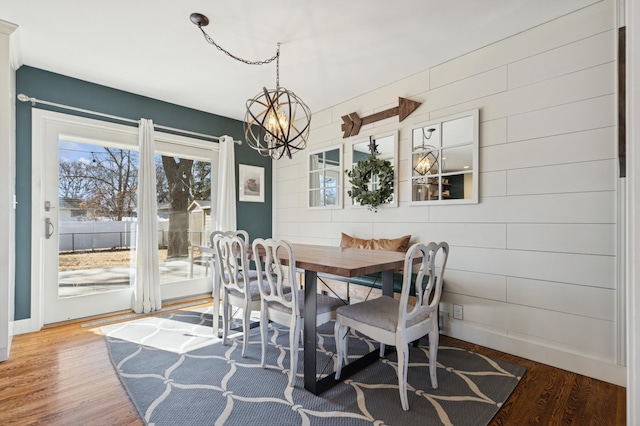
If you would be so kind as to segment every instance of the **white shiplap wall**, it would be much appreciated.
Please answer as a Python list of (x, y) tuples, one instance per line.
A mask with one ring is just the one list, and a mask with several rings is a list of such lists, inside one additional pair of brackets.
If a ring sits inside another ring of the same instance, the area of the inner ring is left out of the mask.
[[(443, 333), (624, 386), (625, 368), (616, 364), (616, 290), (617, 150), (616, 133), (616, 31), (614, 1), (607, 0), (314, 114), (309, 150), (351, 142), (341, 138), (341, 115), (356, 111), (361, 117), (396, 105), (398, 95), (424, 103), (402, 123), (389, 119), (364, 127), (357, 139), (399, 129), (399, 208), (382, 208), (377, 214), (350, 206), (336, 210), (308, 210), (306, 206), (306, 153), (275, 163), (275, 217), (274, 236), (295, 242), (338, 245), (341, 231), (363, 238), (389, 238), (412, 233), (412, 241), (447, 240), (451, 247), (442, 308), (447, 313), (453, 303), (464, 305), (464, 321), (446, 319)], [(409, 150), (411, 125), (476, 108), (480, 109), (480, 203), (476, 205), (409, 206)]]

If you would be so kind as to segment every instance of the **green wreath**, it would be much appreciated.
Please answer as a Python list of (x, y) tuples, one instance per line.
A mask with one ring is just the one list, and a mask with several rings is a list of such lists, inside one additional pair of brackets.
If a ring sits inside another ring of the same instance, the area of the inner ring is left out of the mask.
[[(377, 158), (377, 151), (366, 160), (358, 161), (355, 167), (351, 170), (346, 170), (352, 188), (347, 194), (362, 205), (367, 205), (369, 210), (376, 212), (379, 205), (389, 202), (392, 199), (394, 190), (394, 173), (393, 166), (390, 161)], [(378, 189), (372, 190), (368, 187), (374, 176), (377, 176)]]

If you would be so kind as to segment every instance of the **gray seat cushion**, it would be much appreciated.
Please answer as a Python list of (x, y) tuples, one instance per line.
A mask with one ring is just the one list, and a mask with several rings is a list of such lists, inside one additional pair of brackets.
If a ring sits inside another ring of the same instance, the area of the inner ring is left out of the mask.
[[(398, 326), (400, 301), (385, 295), (380, 297), (363, 302), (341, 307), (337, 309), (337, 314), (357, 322), (377, 327), (391, 332), (395, 332)], [(410, 320), (407, 324), (407, 328), (428, 318), (429, 313), (426, 313)]]
[[(253, 301), (259, 301), (261, 297), (260, 292), (258, 285), (258, 281), (256, 280), (251, 280), (248, 285), (249, 289), (250, 300)], [(242, 293), (234, 289), (229, 289), (229, 293), (237, 297), (243, 297)]]
[[(259, 301), (261, 298), (260, 290), (258, 286), (257, 271), (252, 270), (248, 272), (249, 280), (249, 289), (251, 301)], [(263, 279), (263, 288), (267, 294), (270, 290), (269, 285), (267, 281)], [(234, 289), (230, 289), (230, 293), (238, 297), (242, 297), (242, 294), (238, 291)], [(291, 287), (284, 287), (283, 291), (288, 294), (291, 290)]]

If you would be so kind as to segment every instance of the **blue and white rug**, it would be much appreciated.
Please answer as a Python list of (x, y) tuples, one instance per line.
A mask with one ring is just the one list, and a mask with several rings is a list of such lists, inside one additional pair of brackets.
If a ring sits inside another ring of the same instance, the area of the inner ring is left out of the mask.
[[(428, 365), (428, 346), (411, 347), (408, 378), (409, 412), (402, 411), (398, 390), (395, 351), (344, 381), (317, 397), (303, 388), (303, 355), (300, 347), (297, 378), (294, 389), (287, 386), (289, 362), (288, 328), (271, 327), (266, 370), (260, 367), (260, 340), (258, 327), (252, 330), (246, 358), (241, 358), (242, 334), (233, 336), (225, 347), (212, 333), (211, 309), (200, 312), (192, 310), (102, 327), (111, 359), (116, 371), (145, 424), (152, 425), (242, 425), (487, 425), (520, 381), (525, 371), (524, 367), (491, 358), (454, 347), (440, 346), (438, 354), (438, 390), (431, 389)], [(318, 328), (318, 343), (319, 363), (333, 372), (334, 352), (333, 322)], [(350, 354), (365, 353), (373, 348), (373, 342), (361, 337), (349, 339)]]

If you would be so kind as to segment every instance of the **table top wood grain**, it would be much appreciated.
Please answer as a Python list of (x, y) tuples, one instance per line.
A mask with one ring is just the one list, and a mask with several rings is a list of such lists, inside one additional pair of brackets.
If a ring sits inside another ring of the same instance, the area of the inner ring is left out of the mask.
[[(296, 262), (296, 267), (303, 270), (331, 274), (350, 278), (389, 270), (401, 269), (404, 265), (405, 253), (401, 252), (340, 247), (292, 243)], [(253, 259), (253, 253), (251, 246), (247, 246), (247, 252), (249, 259)], [(212, 253), (215, 251), (211, 248), (203, 251)]]
[(354, 277), (403, 267), (405, 258), (405, 252), (373, 250), (302, 244), (293, 244), (296, 261), (296, 267), (310, 271), (326, 273), (347, 277)]

